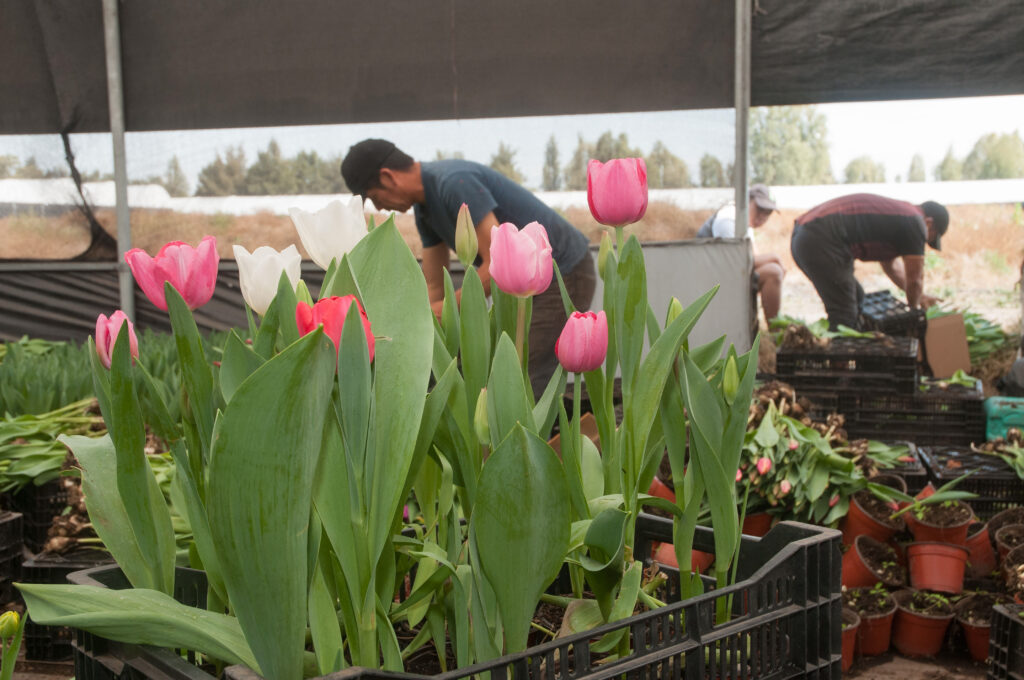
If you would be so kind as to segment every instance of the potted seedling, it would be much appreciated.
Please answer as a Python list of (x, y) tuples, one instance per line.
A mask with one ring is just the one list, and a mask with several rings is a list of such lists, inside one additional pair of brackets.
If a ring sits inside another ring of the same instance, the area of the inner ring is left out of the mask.
[(1004, 599), (994, 594), (985, 592), (977, 592), (961, 598), (954, 606), (956, 620), (963, 631), (967, 646), (972, 658), (976, 661), (982, 662), (987, 659), (989, 651), (990, 628), (993, 614), (992, 609), (994, 605), (1002, 603)]
[(878, 582), (890, 587), (897, 588), (907, 585), (904, 570), (898, 562), (896, 552), (891, 546), (865, 535), (856, 537), (853, 545), (846, 552), (843, 557), (842, 574), (842, 584), (847, 587), (869, 587)]
[(1001, 527), (994, 536), (996, 543), (1000, 560), (1004, 560), (1009, 552), (1009, 551), (1018, 546), (1024, 544), (1024, 524), (1008, 524)]
[(857, 536), (866, 535), (882, 542), (888, 541), (891, 537), (906, 527), (903, 517), (894, 517), (892, 503), (885, 495), (871, 492), (876, 486), (897, 491), (904, 495), (907, 489), (904, 479), (894, 475), (878, 475), (870, 480), (867, 488), (852, 495), (849, 510), (842, 527), (844, 544), (852, 544)]
[(848, 671), (853, 665), (855, 651), (858, 631), (861, 623), (859, 615), (852, 609), (844, 607), (842, 610), (841, 620), (842, 632), (842, 659), (841, 668), (844, 673)]
[(878, 498), (900, 507), (890, 514), (891, 518), (905, 517), (908, 526), (916, 541), (926, 541), (943, 542), (962, 545), (966, 542), (968, 529), (973, 519), (973, 511), (963, 500), (977, 497), (974, 493), (957, 490), (956, 486), (973, 473), (968, 473), (949, 482), (928, 495), (920, 494), (916, 498), (887, 486), (869, 483), (868, 487)]
[(874, 656), (886, 653), (890, 646), (893, 621), (896, 610), (896, 602), (880, 581), (870, 588), (847, 588), (843, 595), (844, 606), (853, 609), (858, 613), (861, 622), (858, 631), (858, 643), (861, 656)]
[(903, 590), (893, 595), (897, 608), (893, 631), (893, 644), (900, 653), (908, 657), (934, 656), (941, 650), (946, 631), (954, 615), (953, 609), (948, 598), (941, 594), (910, 590)]

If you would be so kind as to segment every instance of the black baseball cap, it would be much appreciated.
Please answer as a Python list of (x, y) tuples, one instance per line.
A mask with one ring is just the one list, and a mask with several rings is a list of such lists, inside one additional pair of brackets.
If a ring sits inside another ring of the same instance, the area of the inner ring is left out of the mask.
[(361, 196), (365, 199), (367, 190), (375, 186), (378, 180), (380, 171), (386, 161), (396, 150), (396, 145), (392, 142), (381, 139), (366, 139), (350, 147), (348, 152), (341, 164), (341, 173), (350, 191)]
[(936, 234), (934, 238), (927, 243), (936, 250), (941, 250), (941, 237), (948, 231), (949, 217), (948, 211), (943, 205), (933, 201), (927, 201), (919, 206), (926, 217), (932, 218), (934, 227)]

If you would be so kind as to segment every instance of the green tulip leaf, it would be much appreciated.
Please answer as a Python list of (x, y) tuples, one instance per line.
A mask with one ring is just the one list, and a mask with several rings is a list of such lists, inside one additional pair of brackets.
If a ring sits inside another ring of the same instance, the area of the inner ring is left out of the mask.
[(540, 596), (557, 575), (566, 554), (570, 532), (570, 511), (564, 474), (556, 454), (546, 443), (519, 425), (490, 456), (481, 473), (479, 493), (488, 502), (477, 505), (471, 523), (472, 539), (482, 572), (494, 593), (505, 631), (506, 653), (525, 650), (533, 613)]
[(492, 448), (497, 448), (519, 423), (532, 432), (536, 432), (530, 401), (515, 346), (508, 335), (502, 335), (495, 352), (489, 380), (487, 384), (487, 409)]
[(229, 334), (224, 346), (220, 372), (220, 386), (225, 403), (229, 402), (237, 387), (254, 371), (265, 362), (264, 358), (242, 340), (234, 328)]

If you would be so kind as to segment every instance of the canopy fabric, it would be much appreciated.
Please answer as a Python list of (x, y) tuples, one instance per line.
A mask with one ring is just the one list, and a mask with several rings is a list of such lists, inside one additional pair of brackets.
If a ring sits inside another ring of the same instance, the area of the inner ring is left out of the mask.
[[(514, 2), (476, 2), (472, 0), (266, 0), (255, 3), (244, 0), (133, 0), (119, 3), (126, 130), (134, 131), (716, 108), (733, 106), (734, 3), (726, 0), (518, 0)], [(756, 106), (819, 102), (1024, 93), (1024, 28), (1019, 0), (756, 0), (753, 17), (751, 103)], [(0, 134), (107, 131), (109, 127), (101, 0), (26, 0), (0, 3)]]

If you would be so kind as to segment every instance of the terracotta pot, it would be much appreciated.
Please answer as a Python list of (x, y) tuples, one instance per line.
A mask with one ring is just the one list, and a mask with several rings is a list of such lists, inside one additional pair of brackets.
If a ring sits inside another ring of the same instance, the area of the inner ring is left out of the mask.
[[(675, 554), (674, 545), (670, 543), (656, 543), (653, 549), (653, 559), (661, 564), (669, 567), (678, 568), (678, 562)], [(691, 554), (692, 564), (694, 571), (698, 573), (704, 573), (711, 565), (714, 561), (714, 554), (697, 550), (693, 550)]]
[(910, 610), (906, 605), (913, 593), (909, 591), (900, 591), (893, 596), (898, 604), (893, 626), (892, 643), (901, 654), (909, 657), (934, 656), (942, 649), (946, 631), (954, 615), (952, 612), (943, 616), (925, 615)]
[(885, 614), (861, 616), (861, 624), (858, 631), (858, 642), (861, 656), (874, 656), (886, 653), (889, 649), (891, 640), (893, 621), (897, 608), (894, 600), (891, 609)]
[(1008, 588), (1013, 591), (1016, 584), (1012, 577), (1016, 569), (1020, 565), (1024, 564), (1024, 545), (1019, 545), (1008, 552), (1001, 565), (1004, 580)]
[(950, 527), (942, 527), (919, 519), (913, 515), (913, 510), (903, 514), (906, 523), (916, 542), (940, 542), (961, 545), (965, 544), (969, 527), (974, 520), (973, 513), (961, 524)]
[[(967, 596), (958, 602), (954, 607), (957, 622), (963, 631), (969, 652), (973, 660), (983, 662), (987, 659), (989, 654), (990, 622), (983, 624), (969, 622), (963, 615), (969, 607), (976, 603), (976, 596)], [(992, 606), (993, 599), (986, 597), (985, 604)]]
[(982, 578), (988, 576), (997, 566), (996, 555), (991, 543), (987, 524), (975, 523), (968, 528), (968, 534), (965, 544), (969, 552), (968, 563), (968, 573), (975, 578)]
[(866, 512), (860, 503), (857, 494), (853, 494), (850, 498), (849, 510), (843, 521), (841, 528), (843, 536), (843, 544), (852, 545), (856, 537), (866, 535), (881, 542), (886, 542), (899, 530), (900, 526), (894, 527), (883, 524)]
[(742, 527), (742, 533), (751, 536), (761, 537), (767, 534), (771, 528), (773, 521), (772, 515), (764, 512), (745, 516)]
[(962, 592), (965, 569), (969, 551), (963, 546), (937, 542), (920, 542), (909, 545), (908, 556), (911, 585), (916, 589), (955, 594)]
[(1024, 530), (1024, 524), (1006, 524), (998, 529), (994, 537), (998, 552), (998, 556), (1001, 561), (1005, 560), (1010, 550), (1020, 544), (1011, 545), (1009, 541), (1011, 536), (1019, 536)]
[(890, 546), (881, 543), (868, 536), (858, 536), (851, 547), (844, 554), (842, 560), (842, 573), (841, 582), (844, 587), (871, 587), (880, 582), (893, 586), (901, 586), (901, 583), (884, 580), (882, 575), (871, 568), (863, 558), (862, 550), (871, 544), (885, 548)]
[(852, 667), (854, 659), (854, 654), (861, 620), (857, 613), (851, 609), (847, 608), (842, 608), (842, 662), (841, 664), (842, 672), (846, 672)]
[(1024, 507), (1014, 507), (1001, 511), (988, 520), (987, 524), (990, 537), (994, 544), (995, 538), (995, 534), (1004, 526), (1010, 524), (1019, 524), (1024, 523)]
[(650, 495), (661, 498), (673, 503), (675, 502), (675, 497), (674, 490), (669, 487), (656, 476), (655, 476), (648, 491)]

